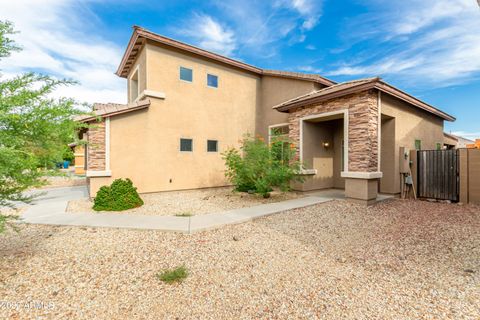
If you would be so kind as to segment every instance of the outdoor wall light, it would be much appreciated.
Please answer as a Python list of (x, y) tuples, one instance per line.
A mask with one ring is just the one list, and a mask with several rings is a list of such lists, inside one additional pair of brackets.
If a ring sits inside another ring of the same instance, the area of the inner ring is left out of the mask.
[(322, 146), (325, 148), (328, 148), (330, 146), (329, 142), (322, 142)]

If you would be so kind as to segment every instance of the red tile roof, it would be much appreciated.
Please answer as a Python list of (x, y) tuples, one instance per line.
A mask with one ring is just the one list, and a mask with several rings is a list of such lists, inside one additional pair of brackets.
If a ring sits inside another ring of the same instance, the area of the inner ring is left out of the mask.
[(94, 121), (99, 118), (105, 117), (109, 117), (130, 112), (150, 107), (150, 100), (146, 99), (133, 103), (129, 104), (103, 103), (95, 103), (93, 106), (93, 112), (90, 114), (81, 115), (75, 118), (76, 121), (83, 122), (87, 122)]

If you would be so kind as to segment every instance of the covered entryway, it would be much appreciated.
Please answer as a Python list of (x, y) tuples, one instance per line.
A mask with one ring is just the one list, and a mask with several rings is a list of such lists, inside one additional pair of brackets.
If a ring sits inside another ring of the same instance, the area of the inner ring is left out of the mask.
[(304, 176), (306, 182), (296, 185), (297, 190), (307, 191), (332, 188), (345, 189), (345, 180), (341, 176), (341, 172), (344, 171), (345, 161), (345, 144), (344, 139), (346, 126), (344, 125), (345, 115), (345, 111), (338, 111), (321, 114), (308, 116), (301, 119), (301, 138), (300, 157), (303, 164), (307, 169)]

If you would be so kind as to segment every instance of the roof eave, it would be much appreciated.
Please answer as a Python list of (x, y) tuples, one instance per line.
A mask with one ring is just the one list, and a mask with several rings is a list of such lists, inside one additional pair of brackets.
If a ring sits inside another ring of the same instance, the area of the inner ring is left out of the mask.
[(413, 105), (428, 112), (436, 115), (448, 121), (454, 122), (456, 119), (455, 117), (440, 110), (412, 96), (405, 92), (386, 83), (382, 81), (378, 81), (375, 85), (375, 88), (391, 95), (397, 98)]
[(374, 87), (374, 83), (366, 83), (360, 85), (343, 90), (320, 96), (320, 97), (307, 98), (303, 100), (293, 102), (289, 104), (275, 106), (273, 108), (281, 112), (287, 112), (292, 109), (302, 107), (306, 105), (309, 105), (322, 102), (341, 97), (346, 95), (355, 93), (371, 89)]
[(377, 80), (372, 82), (355, 86), (347, 89), (335, 92), (318, 97), (308, 98), (290, 103), (273, 107), (275, 109), (281, 112), (287, 112), (292, 109), (325, 101), (351, 94), (371, 89), (376, 89), (391, 95), (397, 98), (435, 115), (445, 120), (453, 122), (456, 118), (424, 102), (380, 80)]
[(100, 120), (99, 119), (110, 117), (127, 113), (147, 108), (149, 107), (151, 103), (149, 99), (138, 101), (136, 105), (131, 107), (100, 114), (84, 117), (86, 118), (81, 118), (76, 121), (84, 123)]
[(127, 61), (135, 44), (137, 41), (139, 35), (138, 34), (138, 27), (134, 26), (134, 30), (123, 56), (120, 64), (116, 72), (115, 73), (117, 76), (126, 78), (126, 76), (122, 76), (122, 72), (125, 67)]

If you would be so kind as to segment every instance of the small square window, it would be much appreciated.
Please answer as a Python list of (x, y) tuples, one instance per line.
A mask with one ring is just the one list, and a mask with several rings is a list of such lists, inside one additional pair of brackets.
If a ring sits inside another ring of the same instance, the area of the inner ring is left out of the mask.
[(180, 141), (180, 151), (182, 151), (191, 152), (193, 149), (193, 140), (191, 139), (185, 139), (181, 138)]
[(207, 152), (218, 152), (218, 141), (216, 140), (207, 140)]
[(417, 150), (421, 150), (421, 140), (417, 139), (415, 141), (415, 149)]
[(183, 67), (180, 67), (180, 79), (185, 81), (192, 82), (193, 78), (193, 73), (192, 69), (187, 68)]
[(211, 87), (218, 88), (218, 76), (210, 74), (207, 74), (207, 86)]

